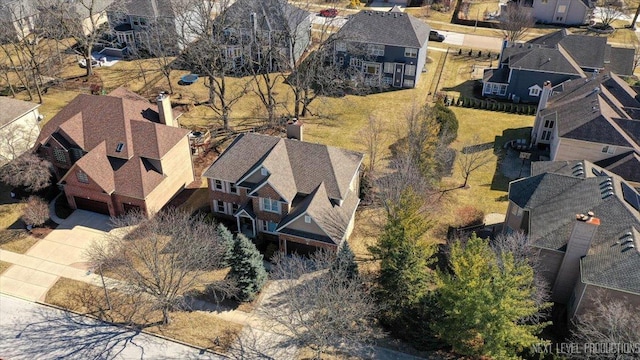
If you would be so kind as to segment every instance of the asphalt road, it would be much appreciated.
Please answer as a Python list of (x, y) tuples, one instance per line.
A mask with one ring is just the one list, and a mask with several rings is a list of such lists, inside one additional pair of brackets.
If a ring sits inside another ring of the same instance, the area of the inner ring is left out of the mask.
[(202, 353), (196, 349), (149, 335), (115, 326), (71, 313), (58, 310), (5, 295), (0, 295), (0, 359), (168, 359), (224, 359), (223, 357), (208, 353)]

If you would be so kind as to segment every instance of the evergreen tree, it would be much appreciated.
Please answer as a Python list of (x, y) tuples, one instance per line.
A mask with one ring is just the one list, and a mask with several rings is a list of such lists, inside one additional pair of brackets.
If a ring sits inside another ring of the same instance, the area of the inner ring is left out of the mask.
[(237, 234), (233, 250), (233, 255), (230, 262), (231, 268), (228, 276), (234, 281), (238, 289), (237, 298), (241, 301), (251, 301), (264, 285), (267, 279), (267, 273), (263, 264), (263, 257), (256, 248), (255, 244), (244, 235)]
[(517, 359), (519, 353), (542, 341), (536, 336), (548, 324), (531, 322), (527, 323), (524, 319), (533, 319), (534, 315), (542, 310), (533, 299), (535, 293), (533, 268), (525, 261), (516, 261), (512, 253), (506, 252), (497, 254), (492, 250), (487, 241), (479, 238), (473, 234), (464, 247), (459, 241), (452, 246), (449, 258), (451, 273), (439, 273), (440, 284), (438, 302), (444, 316), (434, 327), (442, 339), (448, 343), (459, 353), (472, 356), (486, 356), (497, 359)]
[(234, 250), (235, 242), (232, 233), (222, 224), (218, 224), (216, 229), (222, 243), (225, 248), (223, 259), (226, 266), (230, 265)]
[(424, 241), (424, 235), (432, 225), (420, 210), (422, 206), (421, 198), (409, 188), (404, 190), (397, 205), (391, 206), (387, 216), (387, 223), (381, 236), (376, 245), (370, 248), (373, 255), (380, 260), (380, 271), (377, 281), (377, 288), (376, 295), (381, 309), (381, 320), (389, 326), (398, 334), (404, 337), (415, 334), (420, 334), (422, 329), (429, 333), (429, 328), (421, 324), (417, 325), (413, 319), (417, 319), (415, 311), (420, 308), (426, 296), (430, 296), (431, 289), (435, 283), (429, 266), (436, 247), (427, 245)]
[(342, 246), (339, 250), (337, 254), (336, 258), (332, 264), (331, 271), (335, 272), (339, 272), (343, 274), (347, 279), (352, 280), (358, 277), (359, 274), (357, 265), (355, 261), (355, 255), (351, 249), (347, 241), (345, 241)]

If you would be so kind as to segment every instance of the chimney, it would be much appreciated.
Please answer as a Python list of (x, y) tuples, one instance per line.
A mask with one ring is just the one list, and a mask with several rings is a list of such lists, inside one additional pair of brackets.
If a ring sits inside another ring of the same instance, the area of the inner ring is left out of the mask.
[(286, 132), (288, 140), (289, 139), (295, 139), (301, 141), (303, 141), (303, 124), (295, 118), (293, 119), (287, 123)]
[(162, 91), (156, 98), (156, 103), (157, 103), (160, 122), (168, 126), (176, 126), (173, 116), (173, 113), (171, 105), (170, 96)]
[(253, 13), (250, 13), (250, 18), (253, 34), (254, 39), (257, 38), (258, 27), (257, 22), (257, 15), (255, 12), (251, 12)]
[(552, 300), (566, 305), (569, 301), (575, 285), (580, 277), (580, 261), (588, 252), (592, 241), (600, 224), (600, 219), (596, 218), (593, 212), (590, 211), (586, 214), (576, 214), (576, 219), (574, 225), (567, 243), (567, 248), (552, 289)]
[(548, 100), (551, 94), (552, 90), (552, 83), (548, 80), (544, 82), (542, 91), (537, 111), (540, 111), (546, 108)]

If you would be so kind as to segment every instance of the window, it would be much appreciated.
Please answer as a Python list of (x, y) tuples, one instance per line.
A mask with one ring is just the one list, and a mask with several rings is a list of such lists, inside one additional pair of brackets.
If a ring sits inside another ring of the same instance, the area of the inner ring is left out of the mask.
[(392, 85), (393, 83), (393, 78), (391, 77), (384, 77), (381, 79), (381, 83), (385, 85)]
[(146, 26), (147, 24), (147, 20), (144, 18), (140, 18), (140, 25), (142, 26)]
[(224, 191), (223, 182), (220, 180), (215, 179), (214, 182), (214, 188), (215, 190)]
[(343, 66), (344, 64), (344, 57), (338, 57), (338, 61), (337, 61), (340, 66)]
[(67, 162), (66, 154), (64, 150), (59, 148), (54, 148), (53, 151), (54, 158), (56, 162), (64, 164), (68, 163)]
[(414, 76), (415, 76), (416, 72), (416, 65), (405, 65), (405, 75)]
[(499, 85), (499, 95), (504, 95), (506, 94), (507, 86), (506, 84), (501, 84), (503, 85)]
[(239, 209), (239, 205), (235, 203), (231, 203), (231, 206), (232, 214), (235, 214)]
[(548, 2), (548, 0), (541, 0), (542, 5), (543, 4), (547, 4)]
[(116, 147), (116, 150), (114, 150), (118, 153), (122, 152), (123, 148), (124, 150), (125, 144), (123, 143), (118, 143)]
[(276, 200), (274, 200), (267, 198), (261, 198), (261, 209), (265, 211), (277, 213), (280, 213), (280, 202)]
[(226, 48), (226, 57), (229, 58), (233, 58), (233, 59), (242, 57), (242, 48), (238, 46), (231, 46)]
[(229, 183), (229, 192), (233, 194), (238, 194), (238, 190), (235, 184), (236, 183)]
[(268, 171), (267, 169), (263, 167), (262, 169), (261, 167), (261, 174), (262, 176), (266, 176), (269, 175)]
[(532, 96), (536, 96), (536, 97), (540, 95), (540, 90), (539, 88), (534, 86), (529, 89), (529, 95)]
[(563, 19), (563, 17), (561, 16), (557, 17), (556, 16), (556, 21), (562, 21)]
[(548, 131), (546, 130), (542, 132), (542, 136), (541, 139), (547, 141), (549, 140), (551, 135), (551, 131)]
[(614, 154), (616, 149), (615, 146), (604, 146), (602, 149), (602, 153)]
[(394, 63), (385, 62), (383, 72), (386, 73), (393, 73), (394, 71)]
[(376, 56), (384, 56), (384, 45), (369, 44), (368, 47), (368, 51), (369, 55)]
[(311, 217), (307, 215), (305, 215), (304, 218), (304, 222), (307, 223), (311, 223)]
[(89, 180), (87, 174), (80, 170), (79, 169), (76, 173), (78, 181), (85, 184), (89, 183)]
[(264, 232), (270, 232), (272, 233), (276, 231), (277, 224), (275, 222), (269, 221), (259, 220), (260, 225), (260, 229)]
[(555, 121), (553, 120), (546, 120), (545, 123), (544, 127), (547, 128), (553, 128)]
[(214, 201), (214, 210), (219, 213), (224, 213), (226, 214), (225, 204), (223, 201), (215, 200)]
[(414, 85), (414, 80), (404, 79), (403, 86), (406, 87), (413, 87)]
[(346, 52), (346, 43), (341, 41), (337, 41), (335, 47), (336, 51)]
[(418, 50), (414, 48), (405, 48), (405, 52), (404, 56), (407, 57), (416, 58), (418, 53)]
[[(561, 13), (562, 14), (566, 12), (566, 10), (567, 6), (565, 5), (562, 5), (558, 6), (558, 8), (557, 13)], [(562, 20), (562, 17), (559, 17), (560, 20)]]
[(72, 158), (73, 161), (76, 161), (80, 159), (84, 154), (82, 150), (83, 149), (75, 148), (71, 148), (70, 151)]
[(350, 66), (355, 67), (359, 69), (361, 69), (363, 64), (363, 60), (356, 58), (352, 58), (354, 57), (350, 58)]
[(522, 216), (523, 212), (523, 209), (517, 206), (518, 205), (513, 205), (511, 211), (512, 214), (518, 216), (518, 217)]
[(366, 63), (364, 66), (364, 71), (366, 74), (373, 75), (377, 75), (381, 72), (380, 71), (381, 64), (371, 63)]

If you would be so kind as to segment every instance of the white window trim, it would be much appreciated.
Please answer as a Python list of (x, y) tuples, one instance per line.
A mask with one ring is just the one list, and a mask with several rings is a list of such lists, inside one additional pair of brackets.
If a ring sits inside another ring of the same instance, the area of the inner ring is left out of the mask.
[(368, 44), (368, 54), (372, 56), (384, 56), (385, 51), (385, 47), (384, 45), (372, 44)]
[[(380, 63), (372, 62), (364, 62), (363, 65), (363, 72), (368, 75), (374, 76), (378, 76), (382, 73), (381, 69), (382, 67)], [(376, 69), (378, 71), (374, 73), (369, 73), (367, 70), (368, 67), (372, 67)]]
[[(217, 179), (213, 179), (212, 182), (212, 189), (215, 190), (223, 192), (225, 192), (225, 186), (224, 181)], [(218, 181), (220, 185), (219, 186), (221, 187), (218, 187)]]
[(308, 224), (312, 223), (311, 222), (311, 217), (309, 215), (305, 215), (304, 218), (304, 222)]
[(407, 64), (406, 66), (405, 64), (405, 75), (410, 76), (414, 76), (416, 75), (417, 67), (416, 65)]
[[(239, 194), (239, 190), (236, 184), (234, 183), (228, 182), (228, 192), (232, 194)], [(235, 189), (235, 190), (232, 189), (236, 188)]]
[[(225, 201), (218, 200), (214, 200), (214, 207), (213, 211), (217, 213), (226, 214), (228, 214), (227, 207), (227, 203), (223, 202)], [(223, 211), (220, 211), (219, 209), (221, 203), (222, 205)]]
[(536, 84), (536, 85), (529, 87), (529, 95), (532, 96), (539, 97), (542, 89)]
[[(262, 211), (264, 211), (279, 214), (281, 213), (281, 205), (279, 201), (273, 199), (267, 198), (260, 198), (260, 207)], [(277, 210), (273, 210), (273, 203), (277, 204)], [(270, 205), (268, 209), (266, 205), (266, 200), (268, 200)]]
[[(259, 227), (260, 231), (265, 233), (276, 234), (277, 232), (277, 223), (270, 221), (258, 219), (259, 225)], [(275, 224), (274, 229), (273, 231), (269, 231), (269, 225), (268, 227), (269, 222)]]
[(416, 58), (418, 55), (418, 49), (414, 48), (405, 48), (404, 56), (407, 57), (412, 58)]

